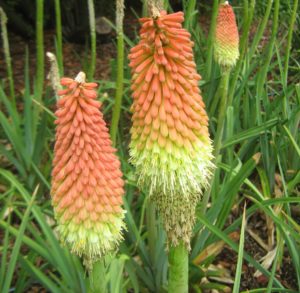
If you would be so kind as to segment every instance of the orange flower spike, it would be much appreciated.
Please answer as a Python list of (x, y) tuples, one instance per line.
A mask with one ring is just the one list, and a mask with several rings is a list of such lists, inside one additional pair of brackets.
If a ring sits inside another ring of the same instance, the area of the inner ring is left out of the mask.
[(57, 103), (58, 108), (56, 112), (56, 140), (54, 151), (51, 194), (60, 237), (63, 243), (70, 247), (71, 251), (84, 258), (85, 264), (89, 266), (93, 262), (115, 249), (122, 238), (121, 231), (124, 227), (124, 212), (121, 207), (124, 192), (122, 176), (120, 169), (120, 163), (115, 154), (102, 113), (99, 110), (101, 103), (95, 100), (98, 96), (95, 90), (97, 83), (85, 83), (85, 74), (80, 72), (75, 80), (68, 78), (61, 78), (61, 84), (67, 88), (58, 92), (62, 97)]
[(142, 27), (140, 31), (141, 40), (130, 52), (129, 57), (132, 70), (132, 82), (131, 86), (133, 99), (132, 111), (133, 111), (132, 121), (130, 151), (132, 163), (136, 166), (136, 171), (138, 178), (138, 185), (149, 192), (151, 197), (157, 205), (170, 241), (176, 246), (179, 240), (183, 239), (188, 247), (195, 216), (195, 208), (203, 188), (208, 186), (212, 168), (212, 147), (207, 128), (208, 120), (198, 85), (198, 81), (201, 77), (196, 73), (196, 67), (193, 57), (193, 43), (190, 39), (190, 33), (181, 27), (184, 17), (182, 12), (168, 14), (162, 10), (159, 15), (152, 18), (144, 18), (140, 20)]
[(217, 20), (216, 29), (214, 48), (214, 52), (215, 58), (218, 64), (223, 67), (230, 68), (234, 67), (239, 57), (239, 35), (234, 12), (230, 4), (226, 0), (225, 3), (220, 5), (219, 8)]

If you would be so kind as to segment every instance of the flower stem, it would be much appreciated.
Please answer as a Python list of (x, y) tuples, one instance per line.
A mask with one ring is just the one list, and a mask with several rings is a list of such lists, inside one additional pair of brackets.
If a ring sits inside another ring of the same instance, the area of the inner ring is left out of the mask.
[(188, 251), (186, 247), (183, 243), (180, 243), (177, 247), (171, 246), (169, 252), (169, 276), (168, 293), (187, 293), (188, 291)]
[[(227, 108), (228, 90), (228, 87), (230, 75), (230, 70), (228, 69), (224, 69), (220, 84), (221, 100), (219, 106), (219, 112), (217, 124), (217, 129), (216, 134), (214, 140), (214, 149), (215, 163), (217, 163), (218, 158), (220, 151), (222, 140), (225, 121), (226, 112)], [(209, 200), (214, 179), (215, 179), (216, 169), (215, 169), (212, 183), (208, 189), (204, 192), (202, 200), (201, 211), (200, 209), (201, 214), (205, 214)]]
[(206, 72), (205, 76), (206, 80), (210, 80), (211, 76), (213, 60), (213, 48), (214, 38), (216, 26), (218, 11), (219, 2), (218, 0), (214, 0), (213, 2), (212, 15), (209, 33), (207, 42), (208, 50), (206, 64)]
[(242, 67), (245, 62), (245, 56), (247, 52), (249, 46), (248, 45), (249, 31), (250, 31), (254, 13), (255, 7), (255, 0), (251, 0), (249, 6), (248, 0), (244, 0), (244, 15), (243, 19), (244, 19), (242, 36), (240, 42), (240, 56), (234, 69), (228, 95), (228, 106), (232, 105), (233, 98), (235, 93), (236, 87), (240, 73), (240, 71)]
[(111, 127), (110, 132), (112, 141), (114, 146), (116, 145), (116, 139), (119, 121), (121, 109), (122, 102), (123, 88), (123, 77), (124, 71), (123, 73), (124, 57), (124, 43), (123, 34), (121, 31), (118, 35), (117, 40), (117, 69), (118, 67), (117, 74), (116, 89), (115, 102), (113, 111), (112, 116)]
[(90, 271), (89, 284), (88, 293), (105, 293), (106, 291), (105, 269), (104, 261), (102, 260), (96, 261), (93, 265), (91, 272)]
[(96, 29), (95, 18), (94, 1), (92, 0), (88, 0), (89, 21), (90, 27), (91, 47), (91, 57), (89, 70), (88, 74), (89, 80), (92, 80), (94, 76), (96, 65)]
[(214, 155), (217, 162), (217, 158), (219, 154), (223, 135), (224, 125), (226, 113), (227, 105), (228, 90), (228, 86), (230, 75), (230, 71), (229, 69), (225, 69), (221, 80), (221, 99), (219, 109), (217, 129), (214, 141)]
[(56, 53), (59, 70), (60, 75), (63, 75), (63, 61), (62, 42), (62, 33), (61, 14), (61, 5), (60, 0), (55, 0), (55, 13), (56, 31)]
[(148, 234), (149, 250), (152, 266), (154, 266), (155, 262), (155, 256), (156, 252), (155, 247), (156, 249), (157, 233), (156, 218), (155, 205), (150, 201), (149, 200), (148, 206), (146, 210), (146, 214), (147, 226)]
[(44, 1), (42, 0), (37, 0), (36, 3), (36, 49), (37, 53), (36, 58), (36, 65), (37, 63), (36, 70), (36, 98), (39, 102), (40, 101), (42, 100), (42, 96), (44, 80), (44, 40), (43, 29), (44, 7)]
[(123, 90), (124, 74), (124, 41), (123, 30), (124, 8), (124, 0), (116, 0), (116, 18), (117, 40), (117, 74), (116, 87), (115, 102), (113, 111), (110, 132), (112, 141), (114, 146), (116, 145), (117, 131), (119, 122), (122, 103)]

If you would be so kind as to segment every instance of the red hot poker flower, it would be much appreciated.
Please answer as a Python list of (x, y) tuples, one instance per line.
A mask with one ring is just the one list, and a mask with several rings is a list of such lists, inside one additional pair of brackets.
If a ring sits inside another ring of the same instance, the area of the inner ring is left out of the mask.
[(215, 58), (219, 65), (229, 68), (231, 68), (235, 65), (237, 60), (239, 56), (239, 35), (234, 12), (230, 4), (226, 1), (225, 3), (220, 5), (219, 8), (217, 20), (215, 40), (214, 49)]
[(66, 88), (57, 93), (63, 97), (57, 102), (56, 139), (53, 164), (51, 195), (60, 236), (63, 243), (69, 246), (72, 252), (84, 257), (85, 261), (88, 265), (115, 248), (118, 243), (122, 238), (121, 231), (124, 226), (123, 218), (124, 212), (121, 206), (124, 193), (122, 175), (119, 161), (115, 154), (102, 113), (98, 110), (102, 104), (97, 100), (96, 83), (86, 83), (84, 73), (79, 73), (76, 79), (62, 78), (60, 83)]
[(196, 71), (196, 65), (194, 61), (191, 37), (189, 32), (182, 27), (184, 16), (182, 12), (170, 14), (163, 11), (155, 17), (141, 19), (140, 42), (132, 48), (129, 56), (132, 73), (131, 87), (133, 92), (132, 121), (130, 151), (132, 163), (135, 165), (138, 178), (138, 184), (142, 189), (146, 189), (157, 205), (163, 220), (170, 241), (176, 246), (179, 240), (183, 240), (188, 247), (195, 217), (195, 208), (203, 189), (209, 185), (212, 167), (212, 147), (208, 129), (208, 119), (198, 84), (201, 77)]

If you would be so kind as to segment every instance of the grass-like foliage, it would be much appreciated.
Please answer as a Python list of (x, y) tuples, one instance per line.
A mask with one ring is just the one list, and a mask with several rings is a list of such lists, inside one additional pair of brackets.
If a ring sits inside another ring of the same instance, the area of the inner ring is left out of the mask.
[[(242, 285), (247, 277), (245, 270), (251, 269), (252, 274), (265, 276), (265, 282), (255, 290), (252, 286), (248, 292), (300, 292), (300, 234), (299, 217), (300, 149), (299, 144), (300, 96), (298, 52), (294, 45), (293, 39), (299, 40), (299, 17), (298, 0), (288, 1), (273, 0), (263, 1), (263, 5), (254, 0), (233, 1), (240, 34), (240, 56), (235, 66), (225, 80), (219, 65), (213, 60), (214, 40), (219, 0), (213, 0), (206, 4), (186, 0), (182, 2), (185, 18), (184, 27), (191, 33), (197, 71), (202, 77), (199, 84), (210, 122), (209, 129), (212, 139), (218, 142), (215, 162), (216, 166), (210, 189), (205, 192), (196, 209), (196, 223), (194, 228), (189, 259), (189, 288), (195, 292), (209, 292), (214, 289), (220, 292), (241, 292), (246, 288)], [(3, 50), (8, 74), (0, 80), (0, 286), (0, 292), (26, 292), (34, 287), (44, 288), (50, 292), (87, 292), (93, 289), (93, 278), (98, 279), (95, 272), (106, 277), (101, 280), (102, 288), (95, 288), (94, 292), (167, 292), (168, 258), (165, 250), (166, 236), (155, 208), (146, 195), (138, 190), (133, 166), (129, 162), (129, 151), (130, 107), (132, 103), (130, 84), (130, 71), (127, 56), (131, 47), (138, 43), (139, 39), (128, 39), (125, 29), (118, 27), (116, 49), (119, 59), (112, 62), (112, 72), (119, 72), (109, 80), (98, 80), (95, 74), (96, 58), (96, 34), (94, 30), (94, 20), (90, 20), (91, 56), (83, 62), (91, 65), (86, 74), (98, 83), (104, 116), (109, 126), (113, 125), (111, 132), (122, 166), (126, 188), (124, 200), (126, 230), (117, 254), (105, 258), (105, 266), (99, 262), (90, 281), (80, 259), (59, 243), (50, 197), (51, 167), (53, 157), (55, 108), (56, 96), (50, 87), (45, 88), (43, 13), (44, 1), (36, 0), (36, 75), (30, 76), (28, 50), (25, 54), (24, 89), (20, 95), (14, 88), (13, 69), (9, 46), (9, 34), (4, 13), (0, 11)], [(64, 72), (62, 50), (63, 45), (60, 0), (55, 0), (56, 24), (55, 45), (60, 74)], [(265, 257), (262, 261), (248, 249), (247, 242), (249, 238), (261, 248)], [(283, 279), (282, 273), (287, 267), (286, 260), (291, 274), (288, 282)], [(235, 268), (229, 270), (215, 265), (222, 261)], [(86, 1), (90, 8), (90, 17), (94, 17), (93, 1)], [(164, 1), (165, 7), (172, 12), (172, 2)], [(261, 226), (255, 233), (251, 224), (258, 222)], [(202, 25), (204, 10), (209, 27)], [(220, 111), (224, 114), (220, 130)], [(229, 249), (234, 257), (225, 257)], [(110, 98), (104, 98), (107, 91)], [(224, 101), (224, 88), (227, 94)]]

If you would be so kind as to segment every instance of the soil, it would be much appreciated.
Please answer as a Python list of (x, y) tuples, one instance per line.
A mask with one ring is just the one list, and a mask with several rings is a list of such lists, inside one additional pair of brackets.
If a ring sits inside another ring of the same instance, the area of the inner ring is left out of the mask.
[[(244, 242), (244, 252), (246, 252), (257, 261), (261, 263), (261, 259), (272, 249), (264, 249), (247, 231), (250, 230), (261, 239), (263, 243), (267, 246), (268, 240), (267, 236), (268, 232), (265, 216), (261, 212), (256, 212), (253, 216), (248, 219)], [(259, 288), (267, 288), (269, 279), (265, 275), (255, 276), (257, 270), (250, 264), (244, 261), (243, 263), (240, 287), (240, 291), (244, 291)], [(290, 256), (285, 250), (282, 261), (280, 266), (277, 270), (275, 276), (285, 287), (297, 291), (297, 281), (295, 269)], [(234, 280), (237, 262), (237, 253), (227, 246), (225, 246), (221, 253), (216, 257), (214, 264), (219, 267), (228, 269), (230, 271), (232, 280)], [(232, 216), (236, 218), (237, 214)], [(270, 271), (272, 267), (268, 268)], [(274, 244), (273, 248), (277, 244)]]
[[(24, 87), (24, 72), (26, 48), (28, 45), (29, 59), (29, 64), (30, 76), (34, 76), (36, 59), (35, 52), (36, 51), (35, 44), (35, 40), (31, 40), (28, 42), (21, 37), (12, 33), (9, 34), (11, 56), (12, 58), (13, 69), (15, 85), (17, 93), (21, 93)], [(64, 42), (63, 49), (64, 74), (67, 76), (75, 77), (78, 72), (82, 70), (83, 64), (80, 63), (84, 60), (86, 48), (85, 44), (65, 43)], [(110, 60), (115, 57), (116, 52), (115, 49), (115, 45), (112, 41), (107, 43), (99, 44), (97, 47), (97, 51), (96, 70), (95, 75), (96, 79), (108, 79), (110, 74)], [(44, 38), (44, 46), (45, 52), (51, 52), (55, 53), (54, 42), (53, 42), (55, 31), (45, 31)], [(0, 79), (6, 77), (6, 68), (4, 58), (0, 58)], [(45, 74), (49, 73), (49, 62), (45, 56)], [(0, 53), (3, 57), (2, 47)]]

